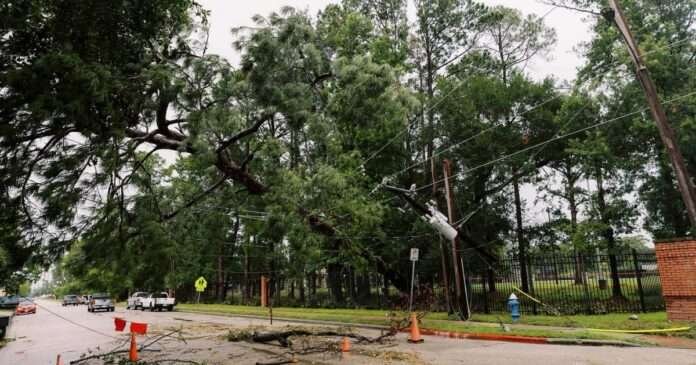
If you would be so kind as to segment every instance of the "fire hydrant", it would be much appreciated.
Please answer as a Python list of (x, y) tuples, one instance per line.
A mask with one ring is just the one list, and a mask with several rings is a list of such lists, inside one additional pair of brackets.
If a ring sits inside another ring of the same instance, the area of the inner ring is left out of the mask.
[(513, 322), (517, 322), (519, 320), (520, 316), (520, 303), (518, 299), (514, 293), (512, 293), (508, 299), (508, 310), (510, 311), (512, 318)]

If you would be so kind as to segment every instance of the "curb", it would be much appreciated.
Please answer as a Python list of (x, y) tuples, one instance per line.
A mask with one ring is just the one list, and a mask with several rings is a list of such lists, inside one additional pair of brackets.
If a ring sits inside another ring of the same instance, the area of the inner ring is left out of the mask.
[(488, 334), (445, 331), (441, 331), (424, 328), (420, 330), (421, 334), (442, 337), (457, 339), (485, 340), (490, 341), (495, 341), (512, 342), (532, 344), (548, 344), (549, 339), (544, 337), (522, 336), (495, 334)]
[(639, 344), (622, 341), (601, 340), (581, 339), (559, 338), (548, 338), (547, 344), (568, 345), (595, 346), (604, 346), (627, 347), (645, 347)]
[[(425, 328), (420, 328), (421, 335), (434, 336), (455, 339), (461, 339), (508, 342), (516, 343), (535, 344), (569, 345), (584, 346), (604, 346), (627, 347), (642, 347), (641, 345), (620, 341), (579, 339), (567, 338), (552, 338), (529, 336), (522, 336), (498, 334), (472, 333), (449, 331), (444, 331)], [(274, 320), (281, 322), (313, 324), (318, 324), (378, 330), (388, 330), (390, 327), (377, 325), (328, 321), (304, 319), (296, 319), (281, 317), (274, 317)], [(178, 312), (210, 315), (228, 317), (237, 317), (255, 319), (268, 320), (268, 316), (262, 316), (239, 314), (228, 314), (216, 312), (177, 310)], [(402, 329), (402, 333), (409, 332), (409, 329)]]
[[(578, 346), (604, 346), (627, 347), (644, 347), (642, 345), (621, 341), (601, 340), (562, 338), (552, 338), (529, 336), (521, 336), (497, 334), (469, 333), (462, 332), (442, 331), (435, 330), (427, 329), (420, 329), (421, 334), (442, 337), (457, 339), (464, 339), (507, 342), (531, 344), (575, 345)], [(401, 332), (408, 332), (406, 330)]]

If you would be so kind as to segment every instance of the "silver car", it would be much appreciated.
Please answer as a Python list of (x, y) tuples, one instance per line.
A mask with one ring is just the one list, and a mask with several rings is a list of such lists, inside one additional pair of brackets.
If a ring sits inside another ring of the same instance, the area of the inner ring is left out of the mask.
[(109, 311), (113, 312), (115, 308), (113, 303), (110, 297), (106, 294), (95, 294), (91, 296), (91, 299), (88, 304), (88, 312), (94, 312), (98, 310), (102, 310)]

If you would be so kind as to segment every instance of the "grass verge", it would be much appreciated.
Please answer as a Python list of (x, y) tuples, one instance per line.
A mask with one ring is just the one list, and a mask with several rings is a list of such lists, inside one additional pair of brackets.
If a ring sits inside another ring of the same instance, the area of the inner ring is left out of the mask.
[[(422, 327), (435, 330), (487, 334), (503, 334), (517, 336), (529, 336), (555, 338), (591, 339), (600, 340), (617, 340), (638, 343), (646, 343), (637, 336), (609, 333), (600, 333), (588, 331), (581, 328), (561, 328), (537, 326), (511, 326), (511, 332), (505, 332), (497, 323), (477, 322), (464, 322), (448, 319), (447, 313), (430, 313), (422, 320)], [(319, 320), (352, 324), (388, 325), (387, 311), (377, 310), (343, 309), (282, 308), (273, 308), (273, 314), (275, 318), (282, 318), (304, 320)], [(178, 304), (177, 309), (181, 311), (226, 315), (241, 315), (268, 316), (268, 310), (256, 307), (214, 304)]]

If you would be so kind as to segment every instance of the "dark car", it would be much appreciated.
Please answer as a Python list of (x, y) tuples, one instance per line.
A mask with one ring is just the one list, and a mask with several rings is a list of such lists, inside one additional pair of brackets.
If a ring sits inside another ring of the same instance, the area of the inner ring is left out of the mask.
[(102, 310), (109, 311), (113, 312), (115, 310), (113, 302), (108, 294), (98, 293), (100, 294), (95, 294), (91, 296), (91, 299), (88, 304), (88, 312), (94, 312), (98, 310)]
[(20, 303), (21, 299), (21, 297), (17, 295), (9, 295), (11, 296), (6, 296), (0, 297), (0, 308), (9, 308), (13, 309)]
[(0, 313), (0, 339), (4, 338), (7, 331), (7, 326), (8, 328), (11, 318), (11, 314), (8, 314)]
[(64, 306), (71, 305), (78, 305), (80, 304), (80, 300), (78, 296), (76, 295), (65, 295), (63, 299), (62, 305)]

